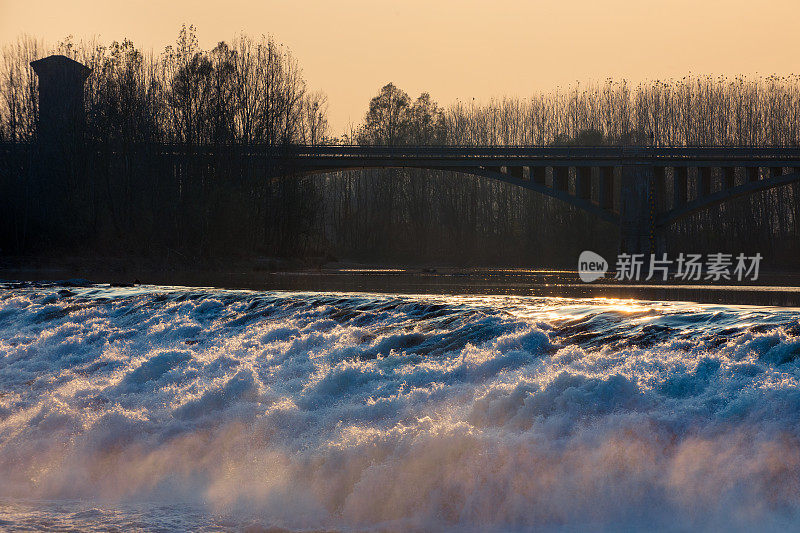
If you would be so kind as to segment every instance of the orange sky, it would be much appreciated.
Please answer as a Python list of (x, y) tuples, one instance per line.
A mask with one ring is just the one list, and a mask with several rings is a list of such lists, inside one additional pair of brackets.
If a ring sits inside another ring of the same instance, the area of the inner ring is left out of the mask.
[(86, 0), (0, 0), (0, 41), (7, 42), (24, 32), (56, 42), (70, 33), (77, 38), (96, 35), (105, 41), (130, 37), (142, 48), (160, 50), (174, 40), (182, 22), (196, 24), (202, 46), (210, 47), (242, 30), (253, 35), (270, 33), (293, 50), (300, 61), (311, 88), (324, 90), (329, 96), (331, 121), (335, 135), (341, 133), (349, 122), (358, 123), (364, 115), (369, 98), (390, 80), (413, 96), (428, 90), (439, 103), (514, 95), (524, 96), (580, 81), (627, 77), (633, 81), (658, 77), (680, 77), (690, 72), (715, 74), (800, 72), (800, 47), (797, 30), (800, 0), (497, 0), (491, 1), (455, 0), (339, 0), (185, 1), (147, 2), (139, 0), (94, 2)]

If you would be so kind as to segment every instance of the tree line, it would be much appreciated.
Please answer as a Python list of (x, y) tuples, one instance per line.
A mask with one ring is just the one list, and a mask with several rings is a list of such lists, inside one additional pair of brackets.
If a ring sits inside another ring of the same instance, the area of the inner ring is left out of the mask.
[(142, 52), (128, 39), (108, 45), (83, 41), (75, 43), (70, 36), (51, 49), (32, 37), (25, 36), (2, 49), (0, 139), (7, 141), (26, 141), (35, 138), (37, 115), (37, 78), (30, 65), (31, 61), (55, 53), (65, 55), (90, 67), (92, 72), (86, 83), (87, 136), (91, 140), (117, 143), (149, 141), (195, 144), (253, 143), (266, 144), (295, 143), (318, 144), (328, 137), (327, 100), (323, 92), (308, 90), (298, 61), (288, 49), (267, 35), (254, 39), (244, 34), (238, 35), (229, 43), (223, 41), (210, 50), (200, 50), (194, 26), (183, 26), (174, 45), (167, 46), (161, 54)]
[[(558, 201), (507, 184), (449, 172), (414, 170), (363, 170), (320, 176), (263, 180), (264, 167), (237, 159), (237, 147), (252, 145), (320, 144), (587, 145), (644, 144), (662, 146), (702, 145), (797, 146), (799, 141), (800, 77), (692, 77), (632, 85), (623, 80), (579, 85), (525, 98), (505, 98), (482, 103), (457, 101), (441, 107), (427, 92), (413, 98), (390, 82), (367, 104), (363, 122), (337, 137), (329, 129), (325, 93), (309, 89), (293, 53), (272, 38), (239, 35), (208, 50), (200, 49), (194, 27), (183, 26), (174, 44), (157, 53), (140, 51), (129, 39), (107, 45), (68, 38), (52, 48), (29, 36), (3, 47), (0, 68), (0, 139), (4, 146), (36, 144), (37, 80), (29, 62), (52, 53), (68, 55), (93, 69), (86, 83), (86, 140), (92, 154), (69, 168), (36, 170), (31, 154), (6, 149), (0, 167), (0, 250), (7, 253), (39, 253), (77, 249), (90, 252), (181, 257), (193, 264), (232, 256), (332, 256), (374, 262), (432, 262), (483, 265), (571, 266), (580, 251), (587, 248), (614, 255), (618, 230)], [(692, 215), (671, 228), (670, 247), (686, 252), (759, 251), (774, 265), (795, 265), (800, 259), (798, 216), (800, 189), (789, 185)], [(147, 147), (156, 143), (174, 143), (185, 147), (185, 157), (177, 164)], [(217, 158), (192, 153), (192, 147), (217, 146)]]

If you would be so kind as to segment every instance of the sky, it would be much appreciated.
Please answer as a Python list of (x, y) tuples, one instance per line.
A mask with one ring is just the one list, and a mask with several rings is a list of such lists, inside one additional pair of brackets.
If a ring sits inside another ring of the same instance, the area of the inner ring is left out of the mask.
[(800, 47), (797, 35), (800, 0), (482, 0), (350, 0), (172, 1), (0, 0), (0, 43), (6, 44), (24, 32), (54, 43), (71, 34), (75, 39), (96, 37), (105, 42), (130, 37), (141, 49), (159, 51), (175, 40), (182, 23), (196, 25), (201, 46), (210, 48), (242, 31), (252, 35), (270, 34), (290, 48), (299, 61), (310, 88), (327, 93), (332, 133), (339, 134), (363, 119), (370, 98), (390, 80), (414, 97), (426, 90), (439, 104), (514, 96), (524, 97), (581, 82), (601, 81), (609, 77), (634, 81), (684, 76), (689, 73), (721, 75), (750, 74), (786, 74), (800, 72)]

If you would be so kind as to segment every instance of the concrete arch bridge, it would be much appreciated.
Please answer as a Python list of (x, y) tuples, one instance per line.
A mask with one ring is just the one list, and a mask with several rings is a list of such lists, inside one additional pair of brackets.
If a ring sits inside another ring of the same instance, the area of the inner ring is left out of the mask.
[(244, 151), (247, 156), (269, 158), (270, 176), (321, 174), (353, 169), (408, 168), (450, 171), (499, 180), (552, 197), (577, 207), (620, 227), (620, 250), (629, 253), (660, 253), (664, 251), (664, 234), (670, 224), (691, 213), (746, 195), (800, 181), (800, 148), (704, 147), (570, 147), (536, 146), (501, 147), (437, 146), (292, 146)]

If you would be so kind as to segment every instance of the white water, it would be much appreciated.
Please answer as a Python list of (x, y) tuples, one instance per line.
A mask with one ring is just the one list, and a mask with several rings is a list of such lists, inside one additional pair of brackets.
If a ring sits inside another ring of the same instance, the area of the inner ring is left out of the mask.
[(348, 530), (631, 530), (644, 527), (665, 530), (781, 530), (800, 527), (800, 310), (621, 301), (502, 297), (401, 297), (351, 294), (271, 293), (151, 287), (124, 289), (7, 284), (0, 287), (0, 529), (240, 530), (248, 526)]

